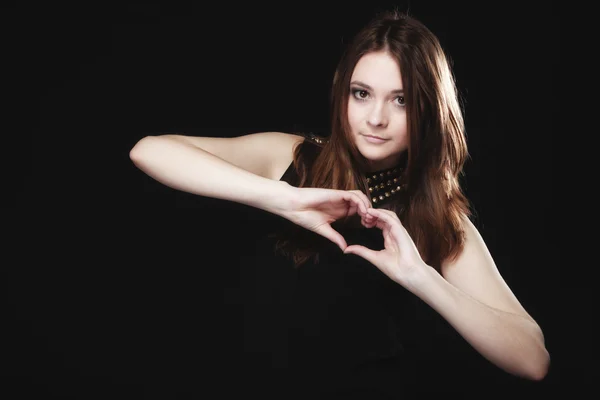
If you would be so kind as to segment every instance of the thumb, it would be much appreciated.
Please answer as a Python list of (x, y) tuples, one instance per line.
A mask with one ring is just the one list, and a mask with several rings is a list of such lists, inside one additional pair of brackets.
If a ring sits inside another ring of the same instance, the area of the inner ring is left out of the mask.
[(347, 248), (347, 244), (343, 236), (329, 225), (330, 224), (325, 224), (318, 228), (316, 232), (330, 240), (340, 247), (343, 250)]
[(363, 258), (373, 264), (375, 264), (376, 258), (376, 252), (361, 245), (352, 245), (347, 247), (344, 251), (345, 254), (354, 254), (359, 256)]

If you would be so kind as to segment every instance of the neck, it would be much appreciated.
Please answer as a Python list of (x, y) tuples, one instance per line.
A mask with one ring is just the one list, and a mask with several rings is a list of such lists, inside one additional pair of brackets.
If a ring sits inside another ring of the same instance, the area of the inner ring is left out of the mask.
[(369, 172), (364, 175), (367, 181), (369, 193), (368, 194), (372, 202), (374, 207), (376, 207), (396, 197), (396, 196), (403, 188), (401, 181), (402, 174), (404, 171), (404, 167), (402, 164), (398, 164), (392, 167)]

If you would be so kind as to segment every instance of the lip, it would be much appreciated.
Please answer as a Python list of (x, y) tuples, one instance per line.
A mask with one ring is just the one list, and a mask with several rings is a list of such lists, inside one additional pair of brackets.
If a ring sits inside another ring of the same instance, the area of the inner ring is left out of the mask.
[(368, 141), (369, 143), (373, 143), (377, 144), (382, 143), (388, 140), (377, 136), (371, 135), (363, 135), (363, 136), (367, 142)]

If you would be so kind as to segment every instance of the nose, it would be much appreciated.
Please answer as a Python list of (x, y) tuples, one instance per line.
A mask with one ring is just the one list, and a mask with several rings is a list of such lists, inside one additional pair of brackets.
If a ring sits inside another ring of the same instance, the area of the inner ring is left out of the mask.
[(368, 116), (368, 122), (371, 126), (380, 127), (385, 127), (388, 123), (384, 105), (382, 104), (374, 104), (371, 109)]

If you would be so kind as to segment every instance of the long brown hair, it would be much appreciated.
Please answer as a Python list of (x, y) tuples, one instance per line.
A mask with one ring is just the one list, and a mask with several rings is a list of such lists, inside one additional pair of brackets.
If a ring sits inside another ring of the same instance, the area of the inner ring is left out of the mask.
[[(463, 116), (453, 75), (447, 58), (437, 37), (419, 21), (396, 10), (377, 14), (350, 42), (338, 64), (334, 77), (331, 95), (331, 133), (329, 138), (323, 138), (321, 148), (314, 160), (303, 159), (301, 150), (305, 142), (294, 150), (294, 164), (299, 176), (299, 187), (316, 187), (343, 190), (360, 190), (368, 194), (368, 187), (365, 177), (368, 170), (366, 160), (359, 152), (352, 139), (347, 115), (351, 76), (360, 58), (370, 52), (385, 51), (395, 58), (400, 68), (404, 87), (409, 139), (403, 180), (405, 184), (404, 193), (385, 207), (396, 212), (412, 238), (425, 262), (439, 271), (443, 260), (453, 259), (460, 253), (464, 244), (463, 218), (470, 216), (469, 202), (462, 192), (459, 183), (464, 163), (468, 157)], [(295, 266), (300, 265), (314, 255), (319, 262), (316, 246), (322, 238), (297, 228), (292, 240), (280, 240), (278, 248), (292, 253)]]

